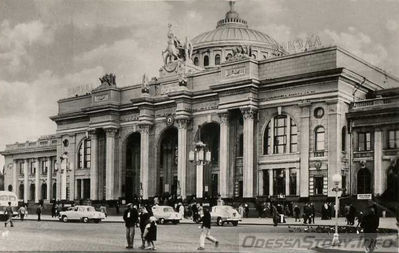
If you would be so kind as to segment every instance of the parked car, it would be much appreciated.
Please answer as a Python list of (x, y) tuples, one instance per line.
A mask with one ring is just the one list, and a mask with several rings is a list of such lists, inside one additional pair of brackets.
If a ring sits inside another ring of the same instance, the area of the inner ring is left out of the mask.
[(74, 207), (70, 207), (69, 210), (65, 211), (61, 211), (59, 214), (59, 220), (64, 222), (68, 222), (69, 220), (82, 221), (85, 223), (92, 221), (96, 223), (99, 223), (102, 219), (106, 219), (104, 213), (95, 210), (95, 208), (91, 206), (81, 206), (79, 205)]
[(157, 206), (153, 206), (152, 209), (153, 214), (157, 219), (157, 223), (162, 224), (164, 224), (168, 222), (172, 222), (174, 224), (178, 224), (182, 218), (180, 214), (173, 209), (172, 207), (168, 206), (161, 206), (155, 205)]
[(225, 222), (232, 223), (233, 226), (237, 226), (239, 221), (241, 221), (241, 215), (232, 207), (227, 205), (224, 205), (220, 206), (216, 206), (212, 207), (211, 213), (211, 221), (214, 222), (219, 226), (223, 226)]

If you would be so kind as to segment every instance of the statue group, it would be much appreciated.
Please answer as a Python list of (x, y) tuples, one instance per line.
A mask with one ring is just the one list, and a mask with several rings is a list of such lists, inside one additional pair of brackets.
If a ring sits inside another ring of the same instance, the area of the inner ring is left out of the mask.
[(181, 42), (174, 34), (171, 29), (171, 24), (170, 24), (168, 25), (169, 29), (167, 36), (168, 40), (166, 49), (162, 51), (163, 60), (164, 62), (164, 66), (166, 66), (172, 62), (174, 62), (178, 60), (181, 60), (185, 62), (190, 61), (191, 63), (192, 58), (193, 48), (192, 43), (188, 40), (187, 36), (184, 43)]

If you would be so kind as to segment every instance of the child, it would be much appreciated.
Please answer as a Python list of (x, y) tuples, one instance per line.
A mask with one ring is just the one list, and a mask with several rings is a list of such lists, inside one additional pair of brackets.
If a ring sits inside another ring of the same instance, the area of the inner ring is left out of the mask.
[(153, 215), (152, 217), (151, 215), (149, 223), (146, 225), (143, 237), (144, 237), (148, 244), (148, 247), (145, 249), (152, 250), (150, 249), (154, 250), (156, 249), (154, 243), (155, 240), (156, 242), (157, 227), (156, 223), (156, 219)]

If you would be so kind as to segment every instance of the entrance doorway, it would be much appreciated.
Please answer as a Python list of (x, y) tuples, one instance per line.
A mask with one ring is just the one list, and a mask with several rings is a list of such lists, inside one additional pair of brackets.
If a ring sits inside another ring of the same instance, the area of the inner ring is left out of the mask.
[(177, 184), (178, 186), (177, 178), (178, 144), (178, 131), (176, 127), (170, 127), (164, 131), (161, 138), (160, 147), (160, 157), (158, 181), (159, 181), (160, 185), (159, 184), (158, 194), (168, 194), (177, 195)]
[(140, 197), (140, 167), (141, 145), (141, 137), (140, 133), (136, 132), (130, 135), (127, 140), (126, 149), (126, 165), (125, 188), (125, 196), (127, 201), (131, 201), (135, 197)]

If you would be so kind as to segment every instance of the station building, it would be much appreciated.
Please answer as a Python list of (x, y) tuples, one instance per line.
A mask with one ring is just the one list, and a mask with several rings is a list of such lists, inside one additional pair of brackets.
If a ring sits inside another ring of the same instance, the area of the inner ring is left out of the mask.
[[(81, 199), (102, 200), (128, 199), (137, 196), (147, 199), (156, 195), (171, 194), (182, 196), (211, 197), (219, 194), (224, 198), (239, 198), (252, 199), (260, 197), (280, 198), (294, 201), (304, 198), (312, 200), (335, 196), (332, 175), (341, 174), (344, 194), (366, 193), (381, 194), (386, 188), (383, 183), (391, 153), (384, 145), (397, 142), (399, 135), (397, 97), (385, 103), (385, 98), (366, 99), (369, 93), (382, 94), (384, 90), (399, 87), (399, 79), (370, 64), (339, 47), (309, 48), (302, 53), (289, 54), (273, 39), (265, 33), (251, 29), (249, 25), (232, 7), (217, 24), (216, 29), (199, 35), (191, 40), (180, 41), (169, 27), (164, 65), (160, 69), (159, 76), (150, 80), (144, 77), (141, 84), (119, 87), (113, 74), (102, 76), (100, 85), (88, 94), (65, 98), (58, 101), (58, 114), (50, 117), (57, 125), (56, 133), (33, 142), (10, 144), (1, 152), (6, 162), (5, 187), (17, 193), (23, 201), (44, 199), (75, 200)], [(391, 118), (388, 125), (380, 126), (379, 117)], [(391, 114), (379, 114), (387, 105)]]

